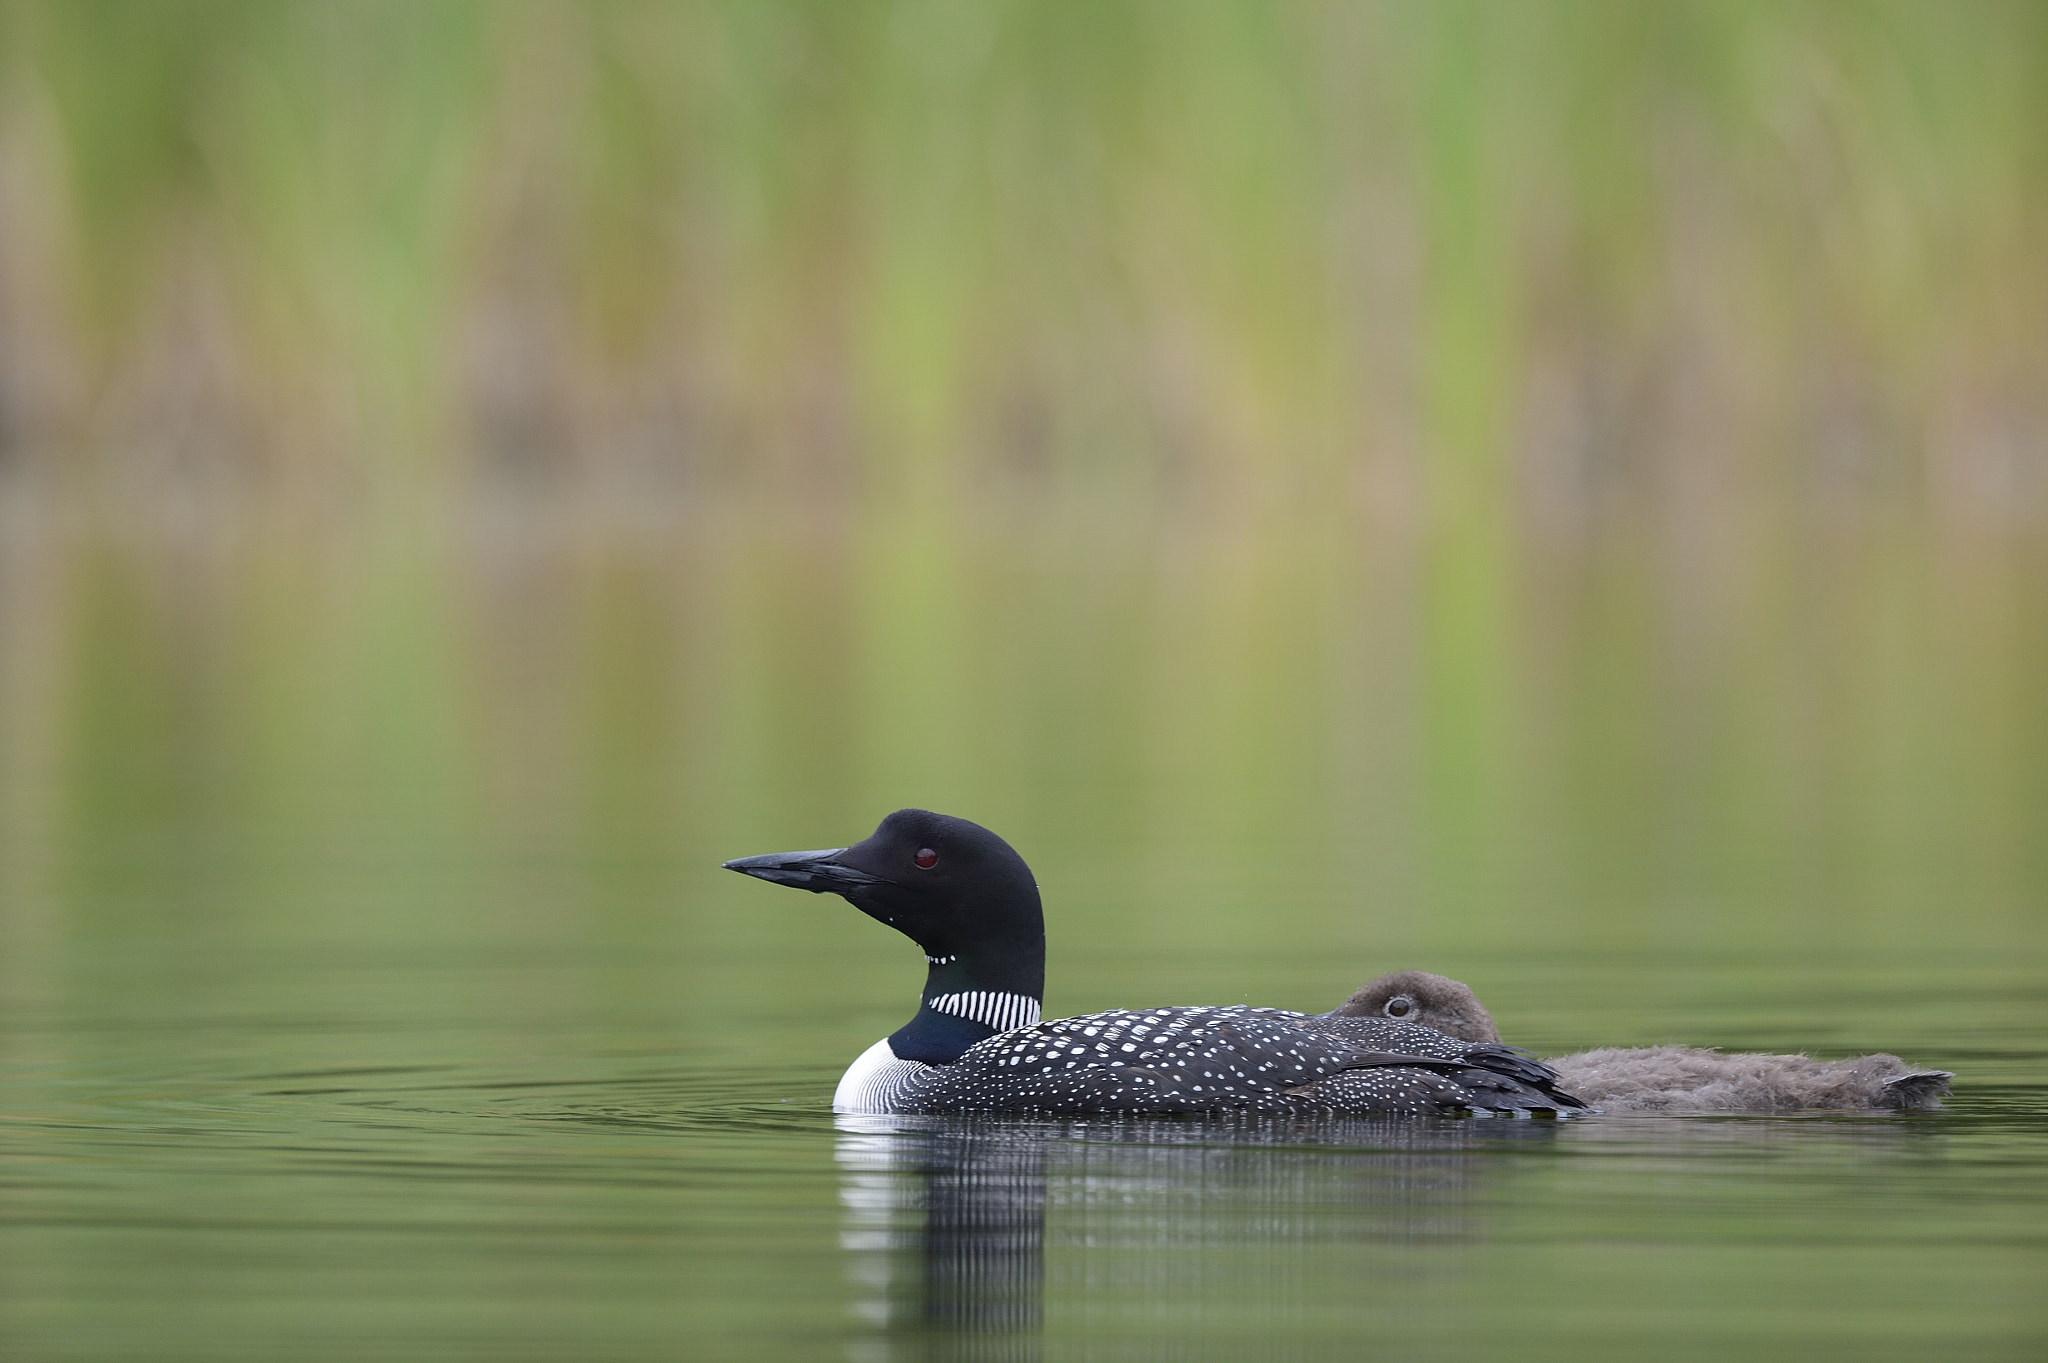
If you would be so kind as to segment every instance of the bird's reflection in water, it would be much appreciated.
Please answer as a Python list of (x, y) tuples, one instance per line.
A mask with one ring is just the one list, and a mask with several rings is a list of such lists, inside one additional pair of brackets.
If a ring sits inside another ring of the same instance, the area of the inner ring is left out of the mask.
[(1053, 1120), (840, 1116), (837, 1154), (846, 1219), (842, 1236), (863, 1328), (849, 1349), (854, 1363), (915, 1359), (1027, 1360), (1040, 1358), (1050, 1209), (1063, 1323), (1086, 1332), (1098, 1312), (1118, 1317), (1101, 1323), (1120, 1333), (1149, 1307), (1175, 1315), (1227, 1311), (1261, 1279), (1249, 1308), (1266, 1317), (1314, 1308), (1318, 1274), (1292, 1271), (1291, 1260), (1321, 1244), (1369, 1240), (1396, 1251), (1417, 1242), (1475, 1239), (1473, 1186), (1495, 1162), (1474, 1156), (1555, 1135), (1556, 1122), (1394, 1119), (1323, 1122), (1126, 1119)]
[(997, 1361), (1036, 1359), (1041, 1313), (1049, 1144), (1042, 1129), (978, 1122), (841, 1116), (837, 1153), (847, 1225), (841, 1237), (857, 1289), (856, 1312), (878, 1332), (856, 1342), (855, 1360), (929, 1357)]

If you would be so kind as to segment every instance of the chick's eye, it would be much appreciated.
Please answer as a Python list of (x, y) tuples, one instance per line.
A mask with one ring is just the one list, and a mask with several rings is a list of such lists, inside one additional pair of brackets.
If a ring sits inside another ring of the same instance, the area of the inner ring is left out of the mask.
[(936, 865), (938, 858), (937, 852), (928, 847), (921, 848), (915, 853), (914, 862), (919, 868), (929, 870)]
[(1392, 1018), (1404, 1018), (1414, 1011), (1415, 1006), (1413, 1000), (1407, 996), (1403, 995), (1390, 999), (1384, 1006), (1383, 1010), (1386, 1015)]

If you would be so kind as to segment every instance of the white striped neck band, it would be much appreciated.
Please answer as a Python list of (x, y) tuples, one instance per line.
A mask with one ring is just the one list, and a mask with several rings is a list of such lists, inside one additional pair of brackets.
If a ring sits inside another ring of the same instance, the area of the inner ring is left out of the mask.
[(1036, 1024), (1041, 1018), (1041, 1005), (1038, 999), (1014, 993), (990, 991), (968, 991), (941, 995), (924, 1000), (925, 1005), (936, 1011), (982, 1023), (1002, 1032)]

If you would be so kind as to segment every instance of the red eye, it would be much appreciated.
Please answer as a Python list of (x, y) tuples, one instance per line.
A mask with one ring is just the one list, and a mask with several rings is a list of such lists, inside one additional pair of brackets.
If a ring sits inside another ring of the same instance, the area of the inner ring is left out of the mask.
[(938, 858), (937, 852), (930, 848), (921, 848), (916, 853), (914, 857), (915, 864), (922, 869), (930, 869), (936, 865)]

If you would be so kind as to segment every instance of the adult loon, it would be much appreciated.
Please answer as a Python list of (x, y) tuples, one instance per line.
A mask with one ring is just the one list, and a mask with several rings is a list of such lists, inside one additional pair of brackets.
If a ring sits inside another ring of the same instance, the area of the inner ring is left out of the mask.
[(1469, 1043), (1414, 1024), (1239, 1006), (1120, 1010), (1042, 1022), (1044, 928), (1038, 888), (1024, 860), (996, 834), (964, 819), (908, 808), (887, 816), (872, 836), (851, 847), (748, 857), (723, 863), (727, 868), (771, 882), (844, 897), (866, 914), (906, 934), (923, 948), (929, 971), (916, 1016), (855, 1060), (838, 1085), (833, 1108), (841, 1112), (1254, 1113), (1286, 1115), (1461, 1112), (1553, 1115), (1585, 1106), (1558, 1088), (1552, 1071), (1523, 1053), (1495, 1043)]
[[(1803, 1109), (1937, 1109), (1954, 1075), (1939, 1070), (1914, 1070), (1896, 1056), (1883, 1053), (1836, 1061), (1818, 1061), (1803, 1055), (1736, 1053), (1676, 1045), (1633, 1048), (1603, 1048), (1547, 1059), (1571, 1093), (1609, 1114), (1743, 1112)], [(1475, 1043), (1500, 1040), (1493, 1018), (1464, 983), (1419, 971), (1402, 971), (1380, 977), (1357, 990), (1332, 1016), (1399, 1018)]]

